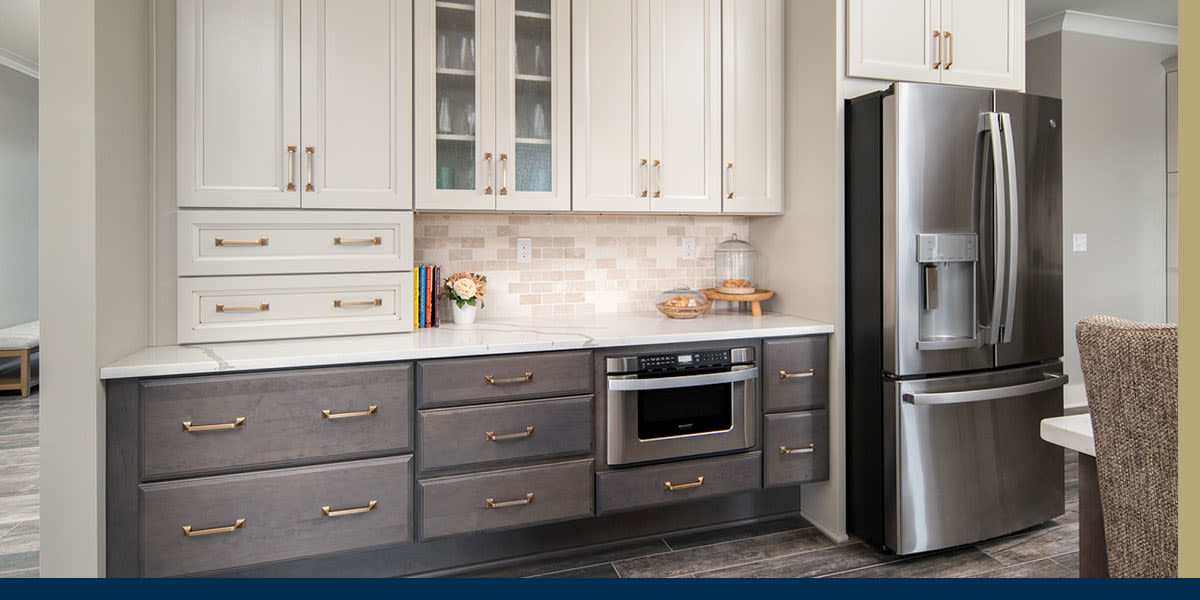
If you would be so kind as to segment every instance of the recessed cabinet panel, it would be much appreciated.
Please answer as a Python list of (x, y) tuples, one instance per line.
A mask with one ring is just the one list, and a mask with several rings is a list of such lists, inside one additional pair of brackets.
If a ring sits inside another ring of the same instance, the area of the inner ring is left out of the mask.
[(941, 41), (940, 35), (935, 37), (934, 32), (939, 31), (939, 0), (848, 0), (847, 21), (847, 75), (853, 77), (878, 78), (925, 82), (938, 82), (942, 79), (936, 63)]
[(299, 0), (278, 0), (270, 2), (245, 2), (237, 0), (180, 0), (177, 12), (177, 203), (181, 206), (237, 207), (300, 207), (300, 192), (295, 180), (299, 163), (299, 25)]
[(722, 204), (724, 212), (747, 214), (774, 214), (783, 212), (783, 87), (784, 83), (783, 50), (784, 9), (782, 0), (739, 0), (723, 3), (722, 34), (723, 52), (723, 165), (724, 187)]
[(940, 0), (941, 29), (949, 34), (944, 40), (946, 54), (940, 81), (948, 84), (1017, 89), (1024, 88), (1025, 43), (1024, 36), (1024, 2), (1019, 0)]
[(302, 77), (303, 99), (302, 142), (303, 174), (302, 205), (306, 208), (358, 208), (411, 209), (412, 137), (411, 76), (412, 5), (404, 0), (302, 0)]

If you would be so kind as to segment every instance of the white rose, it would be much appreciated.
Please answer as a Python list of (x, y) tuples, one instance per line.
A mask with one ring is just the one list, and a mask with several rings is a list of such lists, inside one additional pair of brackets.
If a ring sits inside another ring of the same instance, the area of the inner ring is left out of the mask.
[(453, 288), (458, 297), (462, 299), (467, 300), (475, 297), (477, 291), (477, 287), (475, 283), (472, 279), (464, 277), (454, 281)]

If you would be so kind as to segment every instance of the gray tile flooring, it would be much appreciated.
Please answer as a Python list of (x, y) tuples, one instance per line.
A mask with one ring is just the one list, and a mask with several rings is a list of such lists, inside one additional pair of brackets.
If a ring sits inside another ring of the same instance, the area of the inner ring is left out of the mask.
[(0, 577), (38, 577), (40, 536), (39, 529), (39, 499), (38, 396), (36, 392), (23, 399), (15, 392), (0, 392)]
[[(978, 577), (1078, 577), (1077, 455), (1068, 451), (1065, 477), (1067, 484), (1067, 510), (1064, 515), (1046, 524), (1002, 538), (951, 550), (903, 558), (883, 554), (855, 539), (836, 545), (801, 518), (789, 518), (698, 533), (668, 536), (607, 548), (535, 560), (462, 574), (469, 577)], [(38, 576), (39, 506), (38, 395), (26, 399), (0, 392), (0, 577), (34, 577)]]

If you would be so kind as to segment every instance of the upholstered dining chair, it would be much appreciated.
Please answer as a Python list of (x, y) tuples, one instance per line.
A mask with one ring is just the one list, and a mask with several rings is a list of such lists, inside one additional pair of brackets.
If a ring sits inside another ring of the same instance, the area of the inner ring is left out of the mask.
[(1178, 346), (1176, 325), (1139, 323), (1105, 316), (1092, 316), (1077, 323), (1076, 334), (1095, 441), (1096, 462), (1109, 573), (1112, 577), (1177, 577), (1178, 550), (1177, 427), (1178, 393)]

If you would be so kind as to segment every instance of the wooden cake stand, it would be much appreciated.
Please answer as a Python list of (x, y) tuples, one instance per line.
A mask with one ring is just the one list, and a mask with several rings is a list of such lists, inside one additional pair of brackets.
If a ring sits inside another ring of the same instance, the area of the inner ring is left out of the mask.
[(707, 288), (699, 291), (711, 300), (716, 300), (738, 302), (750, 302), (751, 310), (752, 315), (757, 317), (762, 316), (762, 311), (760, 302), (772, 298), (776, 293), (770, 290), (759, 289), (752, 293), (746, 294), (733, 294), (723, 293), (714, 288)]

